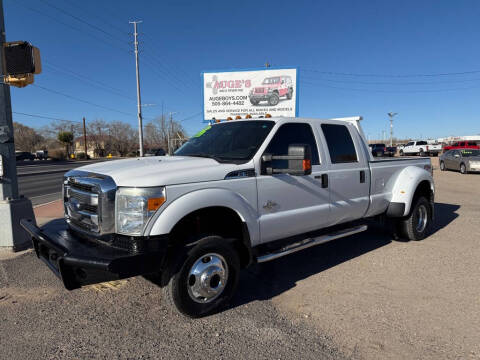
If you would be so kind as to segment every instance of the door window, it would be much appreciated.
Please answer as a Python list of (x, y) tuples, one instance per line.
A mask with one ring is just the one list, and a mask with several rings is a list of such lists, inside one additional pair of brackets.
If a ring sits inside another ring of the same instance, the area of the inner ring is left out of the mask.
[(343, 125), (327, 124), (322, 124), (321, 127), (325, 136), (327, 144), (329, 151), (331, 161), (333, 164), (340, 163), (345, 163), (358, 162), (356, 151), (352, 138), (347, 127)]
[[(283, 125), (279, 128), (265, 151), (265, 153), (273, 155), (288, 155), (288, 147), (292, 144), (306, 144), (310, 145), (312, 156), (311, 165), (319, 165), (319, 157), (316, 143), (311, 126), (305, 123), (289, 123)], [(272, 165), (277, 168), (288, 168), (288, 160), (272, 160)]]

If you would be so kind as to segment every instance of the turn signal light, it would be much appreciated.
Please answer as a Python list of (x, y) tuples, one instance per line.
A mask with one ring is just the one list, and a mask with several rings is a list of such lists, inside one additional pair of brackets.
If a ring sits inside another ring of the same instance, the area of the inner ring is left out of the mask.
[(311, 169), (311, 160), (305, 159), (307, 160), (303, 160), (303, 170), (306, 171), (310, 171)]
[(165, 197), (161, 197), (159, 198), (149, 198), (148, 200), (147, 207), (148, 211), (156, 211), (159, 207), (160, 209), (161, 205), (165, 202)]

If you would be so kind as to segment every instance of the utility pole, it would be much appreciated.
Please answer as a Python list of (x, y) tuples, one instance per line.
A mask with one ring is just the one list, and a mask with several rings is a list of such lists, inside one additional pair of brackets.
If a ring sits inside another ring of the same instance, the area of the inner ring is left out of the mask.
[(89, 158), (88, 157), (87, 152), (87, 145), (86, 128), (86, 121), (84, 116), (83, 119), (83, 130), (84, 146), (85, 159)]
[(397, 115), (399, 113), (389, 112), (388, 115), (390, 119), (390, 147), (394, 146), (393, 145), (393, 117)]
[(173, 132), (173, 115), (177, 113), (175, 112), (170, 112), (169, 115), (169, 123), (167, 129), (167, 154), (171, 155), (170, 154), (170, 148), (171, 150), (170, 141), (170, 133)]
[(140, 83), (139, 69), (138, 48), (138, 42), (137, 35), (138, 37), (137, 28), (137, 24), (143, 21), (130, 21), (134, 26), (134, 50), (135, 54), (136, 72), (137, 94), (137, 112), (138, 116), (139, 136), (139, 145), (140, 157), (144, 157), (143, 137), (143, 133), (142, 114), (141, 110), (142, 108), (141, 104)]
[[(30, 200), (19, 196), (18, 190), (14, 138), (10, 90), (9, 86), (5, 84), (0, 84), (0, 160), (2, 164), (0, 175), (0, 247), (4, 247), (19, 251), (29, 245), (31, 240), (27, 234), (20, 226), (20, 219), (25, 218), (34, 219), (33, 209)], [(5, 33), (3, 6), (3, 1), (0, 0), (0, 71), (3, 76), (3, 70)]]

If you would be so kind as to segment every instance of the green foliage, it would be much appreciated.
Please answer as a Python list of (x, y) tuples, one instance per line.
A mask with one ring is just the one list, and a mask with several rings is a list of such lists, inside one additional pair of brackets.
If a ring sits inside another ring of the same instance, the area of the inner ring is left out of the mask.
[(66, 131), (61, 131), (58, 133), (58, 137), (57, 137), (60, 142), (66, 145), (68, 145), (72, 143), (74, 138), (74, 136), (72, 132)]

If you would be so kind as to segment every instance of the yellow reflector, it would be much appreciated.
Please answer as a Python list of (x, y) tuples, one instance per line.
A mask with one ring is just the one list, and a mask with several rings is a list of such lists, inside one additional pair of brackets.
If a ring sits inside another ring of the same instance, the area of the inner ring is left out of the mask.
[(247, 119), (251, 119), (253, 117), (249, 114), (247, 114), (245, 118)]
[(271, 114), (267, 114), (266, 113), (265, 118), (271, 118), (272, 117)]
[(235, 118), (236, 120), (241, 119), (241, 116), (239, 115), (238, 114)]
[(227, 117), (226, 121), (227, 120), (228, 121), (233, 120), (232, 117)]
[(165, 201), (165, 198), (163, 197), (159, 197), (161, 198), (149, 198), (148, 201), (148, 206), (147, 204), (148, 211), (154, 211), (158, 209)]

